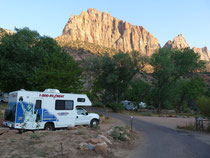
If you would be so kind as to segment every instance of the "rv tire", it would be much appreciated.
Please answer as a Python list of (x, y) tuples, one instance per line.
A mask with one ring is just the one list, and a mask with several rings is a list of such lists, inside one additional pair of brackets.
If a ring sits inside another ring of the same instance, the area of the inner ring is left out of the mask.
[(99, 123), (99, 120), (95, 119), (92, 119), (90, 123), (90, 126), (93, 127), (97, 127)]
[(51, 131), (54, 130), (54, 124), (52, 123), (46, 123), (45, 126), (45, 128), (43, 129)]

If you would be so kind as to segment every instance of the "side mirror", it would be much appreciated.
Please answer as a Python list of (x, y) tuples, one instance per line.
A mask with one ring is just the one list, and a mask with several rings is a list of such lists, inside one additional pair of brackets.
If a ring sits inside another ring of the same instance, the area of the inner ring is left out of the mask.
[(88, 115), (88, 112), (84, 113), (87, 115)]

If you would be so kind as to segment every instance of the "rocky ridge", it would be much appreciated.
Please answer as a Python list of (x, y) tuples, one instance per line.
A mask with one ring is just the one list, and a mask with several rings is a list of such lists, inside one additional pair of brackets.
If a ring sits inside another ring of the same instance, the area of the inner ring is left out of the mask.
[(0, 41), (1, 39), (5, 34), (5, 33), (10, 34), (14, 34), (15, 32), (11, 30), (0, 28)]
[(60, 43), (64, 43), (62, 44), (68, 43), (71, 41), (84, 41), (92, 43), (109, 48), (114, 48), (112, 49), (120, 50), (125, 52), (138, 51), (148, 56), (152, 55), (156, 50), (160, 48), (159, 40), (156, 38), (144, 28), (141, 26), (135, 26), (111, 16), (111, 15), (106, 12), (100, 12), (95, 9), (88, 9), (87, 12), (83, 11), (80, 15), (72, 15), (66, 25), (61, 36), (57, 37), (56, 40)]
[[(177, 36), (172, 40), (174, 41), (169, 40), (164, 46), (164, 48), (177, 49), (179, 49), (190, 48), (189, 44), (186, 41), (182, 35), (183, 34), (181, 34)], [(200, 55), (200, 59), (206, 61), (210, 61), (210, 52), (207, 47), (200, 48), (194, 47), (192, 48), (194, 52), (198, 53)]]

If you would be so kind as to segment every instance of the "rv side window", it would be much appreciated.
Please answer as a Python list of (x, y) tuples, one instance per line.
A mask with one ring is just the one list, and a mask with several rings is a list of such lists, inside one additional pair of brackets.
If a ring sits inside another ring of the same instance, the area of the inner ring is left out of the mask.
[(56, 100), (55, 106), (55, 110), (73, 110), (73, 101), (71, 100)]
[(43, 100), (36, 100), (36, 104), (35, 108), (37, 109), (41, 109), (42, 101)]
[(85, 98), (79, 98), (78, 97), (77, 102), (85, 102)]

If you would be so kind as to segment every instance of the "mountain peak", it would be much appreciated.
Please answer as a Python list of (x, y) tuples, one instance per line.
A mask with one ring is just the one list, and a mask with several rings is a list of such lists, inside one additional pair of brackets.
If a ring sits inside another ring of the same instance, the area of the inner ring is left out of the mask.
[(111, 16), (111, 15), (106, 12), (101, 12), (93, 8), (89, 8), (86, 13), (84, 10), (80, 15), (72, 15), (66, 24), (64, 29), (62, 35), (55, 39), (61, 43), (66, 43), (69, 41), (84, 41), (92, 43), (103, 46), (108, 48), (112, 48), (126, 52), (137, 51), (141, 52), (149, 56), (155, 52), (160, 46), (158, 39), (157, 39), (145, 29), (141, 26), (135, 26), (129, 23)]
[(174, 38), (173, 41), (170, 41), (170, 39), (167, 43), (166, 41), (166, 44), (163, 46), (171, 49), (178, 49), (189, 48), (190, 46), (189, 45), (184, 38), (182, 34), (180, 34)]

